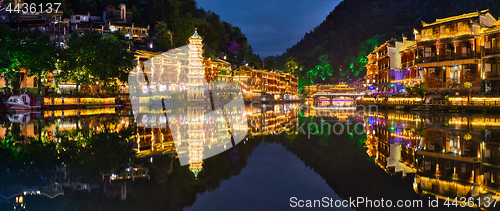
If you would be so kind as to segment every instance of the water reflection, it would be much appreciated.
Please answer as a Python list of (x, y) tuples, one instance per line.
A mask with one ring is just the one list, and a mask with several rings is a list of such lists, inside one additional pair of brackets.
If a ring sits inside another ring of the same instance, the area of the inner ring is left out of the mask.
[(497, 154), (500, 145), (494, 136), (499, 130), (500, 116), (470, 115), (451, 115), (408, 113), (390, 113), (366, 114), (365, 119), (367, 138), (366, 142), (367, 154), (375, 159), (376, 163), (390, 174), (402, 172), (403, 177), (410, 173), (415, 173), (414, 188), (415, 192), (421, 194), (431, 194), (443, 199), (450, 197), (473, 197), (476, 203), (479, 196), (500, 196), (498, 179), (500, 163), (496, 162)]
[[(420, 195), (432, 195), (440, 197), (467, 197), (496, 196), (500, 187), (499, 178), (498, 138), (500, 116), (468, 115), (451, 115), (408, 113), (365, 113), (349, 109), (316, 109), (295, 104), (247, 104), (244, 113), (248, 125), (246, 137), (240, 144), (232, 146), (230, 131), (221, 122), (209, 116), (195, 114), (204, 111), (196, 106), (186, 106), (175, 111), (177, 115), (169, 115), (166, 119), (150, 114), (140, 116), (140, 121), (134, 122), (134, 115), (127, 109), (80, 110), (52, 111), (22, 114), (25, 118), (3, 118), (0, 133), (1, 142), (0, 149), (0, 200), (0, 211), (6, 203), (10, 209), (21, 204), (14, 199), (23, 195), (23, 206), (41, 208), (33, 210), (59, 210), (89, 209), (95, 206), (122, 210), (155, 209), (177, 210), (194, 204), (197, 194), (205, 193), (218, 188), (221, 182), (239, 174), (246, 165), (254, 149), (262, 143), (277, 143), (298, 157), (300, 161), (323, 178), (332, 190), (342, 198), (362, 196), (373, 198), (400, 199), (421, 199)], [(341, 134), (316, 134), (309, 139), (299, 128), (304, 124), (321, 121), (361, 123), (365, 125), (365, 134), (354, 133), (352, 128)], [(181, 157), (200, 160), (214, 148), (223, 148), (226, 143), (228, 150), (201, 162), (193, 162), (187, 166), (181, 166), (179, 161)], [(60, 201), (45, 201), (34, 198), (57, 198), (62, 195)], [(145, 124), (163, 124), (168, 127), (150, 127)], [(26, 119), (19, 122), (14, 119)]]
[[(13, 203), (14, 197), (43, 195), (52, 198), (65, 194), (63, 190), (68, 188), (74, 191), (91, 191), (97, 189), (109, 196), (126, 200), (131, 187), (126, 181), (142, 178), (151, 179), (159, 183), (171, 183), (173, 172), (177, 171), (176, 177), (197, 178), (204, 168), (203, 156), (210, 155), (212, 148), (231, 148), (225, 144), (231, 144), (230, 133), (238, 133), (239, 127), (233, 127), (230, 131), (223, 121), (201, 113), (205, 110), (197, 106), (186, 106), (175, 111), (176, 115), (169, 115), (167, 119), (162, 113), (155, 115), (150, 113), (142, 114), (137, 123), (131, 110), (110, 108), (103, 109), (51, 111), (12, 114), (4, 117), (0, 131), (1, 146), (0, 167), (8, 172), (1, 175), (0, 197)], [(291, 129), (296, 126), (299, 104), (285, 104), (275, 105), (253, 104), (247, 105), (243, 113), (249, 120), (246, 130), (251, 131), (243, 141), (245, 145), (249, 138)], [(229, 156), (229, 162), (245, 162), (240, 156), (249, 156), (236, 147), (220, 156)], [(180, 173), (182, 169), (177, 160), (184, 158), (190, 159), (189, 170), (191, 174)], [(226, 114), (230, 118), (242, 112), (229, 110)], [(202, 180), (208, 180), (212, 171), (210, 169)], [(223, 158), (217, 158), (217, 166), (225, 162)], [(150, 127), (152, 124), (162, 124), (166, 127)], [(25, 176), (15, 178), (22, 171)], [(226, 170), (219, 173), (225, 174)]]

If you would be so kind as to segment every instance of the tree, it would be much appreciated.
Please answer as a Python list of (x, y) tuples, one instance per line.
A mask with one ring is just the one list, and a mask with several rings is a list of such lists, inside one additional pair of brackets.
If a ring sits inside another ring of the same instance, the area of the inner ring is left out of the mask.
[(314, 67), (315, 68), (310, 70), (307, 72), (307, 76), (310, 80), (312, 84), (313, 83), (318, 80), (316, 79), (321, 79), (321, 81), (324, 81), (325, 79), (333, 76), (333, 72), (329, 63), (328, 55), (326, 54), (325, 54), (319, 57), (318, 56), (319, 64)]
[(91, 69), (96, 69), (97, 61), (96, 63), (97, 55), (96, 46), (100, 45), (99, 44), (99, 40), (103, 36), (98, 33), (92, 33), (87, 31), (81, 36), (76, 33), (71, 34), (68, 40), (67, 45), (67, 49), (62, 53), (60, 61), (58, 64), (61, 71), (56, 75), (56, 78), (64, 82), (73, 81), (76, 85), (77, 93), (80, 86), (83, 85), (91, 84), (90, 75), (91, 77)]
[(97, 66), (92, 66), (90, 73), (92, 77), (97, 79), (101, 82), (103, 87), (106, 89), (110, 82), (116, 81), (117, 79), (121, 81), (127, 81), (128, 77), (132, 67), (132, 61), (134, 60), (134, 56), (125, 48), (115, 36), (111, 35), (102, 38), (98, 41), (99, 45), (96, 48), (96, 62)]
[(168, 29), (167, 25), (168, 24), (163, 21), (157, 21), (155, 25), (155, 33), (154, 38), (155, 44), (155, 48), (164, 50), (168, 50), (172, 45), (172, 32)]
[(471, 97), (471, 93), (472, 83), (470, 82), (466, 82), (464, 83), (464, 87), (468, 92), (468, 105), (470, 102)]
[(47, 74), (57, 69), (56, 66), (57, 60), (61, 49), (57, 48), (55, 42), (50, 42), (50, 35), (46, 34), (39, 30), (34, 30), (30, 32), (30, 33), (26, 42), (26, 51), (28, 59), (25, 62), (24, 67), (28, 70), (27, 75), (30, 76), (37, 76), (38, 82), (38, 94), (40, 93), (42, 85), (41, 83), (42, 79), (41, 78)]
[(0, 73), (6, 82), (5, 85), (6, 89), (10, 84), (13, 88), (13, 92), (18, 93), (19, 91), (20, 84), (26, 74), (23, 71), (23, 67), (24, 63), (28, 60), (28, 55), (26, 45), (26, 38), (29, 32), (25, 30), (17, 30), (15, 31), (4, 25), (0, 26), (0, 52), (2, 52), (0, 55)]
[(422, 82), (423, 83), (419, 83), (412, 86), (407, 86), (406, 89), (409, 94), (412, 94), (417, 96), (421, 98), (423, 102), (424, 98), (425, 100), (426, 92), (426, 83)]
[(59, 64), (61, 71), (56, 77), (63, 81), (72, 81), (76, 83), (78, 91), (80, 85), (91, 84), (96, 81), (100, 81), (104, 87), (110, 82), (117, 79), (121, 81), (126, 81), (134, 58), (132, 54), (127, 51), (126, 47), (122, 45), (116, 36), (110, 35), (103, 37), (99, 32), (91, 31), (85, 31), (83, 35), (72, 34), (68, 41), (68, 47), (64, 52), (61, 60)]
[(265, 59), (264, 64), (264, 68), (270, 70), (276, 70), (278, 67), (277, 63), (273, 60)]
[(288, 73), (292, 73), (296, 75), (298, 75), (298, 73), (296, 72), (299, 68), (299, 66), (293, 57), (290, 57), (286, 63), (285, 63), (284, 67), (284, 71)]
[(55, 69), (55, 65), (57, 58), (57, 49), (54, 42), (50, 42), (50, 36), (37, 29), (31, 30), (12, 30), (5, 26), (0, 26), (0, 51), (5, 53), (0, 54), (0, 72), (6, 83), (6, 87), (11, 85), (15, 93), (19, 92), (20, 85), (25, 76), (38, 76), (39, 80), (41, 75), (45, 75), (46, 73)]

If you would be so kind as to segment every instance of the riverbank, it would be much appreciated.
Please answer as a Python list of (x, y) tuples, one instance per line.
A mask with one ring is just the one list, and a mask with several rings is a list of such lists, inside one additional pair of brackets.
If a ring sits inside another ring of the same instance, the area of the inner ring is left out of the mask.
[(281, 100), (269, 101), (251, 100), (244, 100), (245, 104), (259, 103), (262, 104), (275, 104), (292, 103), (302, 103), (306, 101), (307, 100), (301, 99), (299, 100)]
[(466, 97), (451, 97), (446, 100), (442, 99), (432, 99), (423, 100), (419, 98), (403, 97), (394, 97), (390, 98), (376, 100), (372, 98), (367, 98), (356, 101), (357, 105), (365, 106), (367, 109), (371, 107), (373, 111), (373, 106), (377, 106), (377, 109), (386, 110), (396, 110), (417, 111), (440, 112), (456, 113), (459, 112), (488, 113), (496, 113), (500, 112), (500, 97), (471, 97), (470, 99)]
[[(62, 104), (61, 101), (59, 103), (51, 104), (44, 104), (41, 109), (42, 110), (58, 110), (79, 109), (102, 108), (106, 108), (131, 107), (130, 101), (125, 101), (125, 102), (121, 104), (117, 103), (91, 103), (93, 104), (66, 103)], [(249, 105), (253, 103), (262, 104), (267, 104), (274, 105), (272, 104), (294, 103), (303, 103), (306, 101), (302, 99), (300, 100), (294, 100), (272, 101), (244, 101), (245, 105)]]

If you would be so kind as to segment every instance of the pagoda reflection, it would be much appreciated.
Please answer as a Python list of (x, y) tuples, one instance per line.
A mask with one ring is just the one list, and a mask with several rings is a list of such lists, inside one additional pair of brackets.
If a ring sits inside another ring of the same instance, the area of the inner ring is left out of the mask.
[(139, 157), (145, 157), (157, 154), (171, 154), (181, 159), (186, 157), (189, 161), (189, 168), (196, 177), (202, 169), (203, 159), (209, 157), (216, 155), (219, 151), (215, 148), (228, 149), (233, 146), (232, 142), (237, 141), (231, 138), (231, 134), (237, 134), (238, 130), (247, 131), (245, 141), (250, 137), (281, 132), (285, 130), (288, 131), (296, 127), (298, 120), (298, 116), (299, 104), (277, 104), (273, 105), (265, 104), (254, 104), (245, 106), (244, 118), (240, 116), (242, 112), (235, 107), (229, 109), (225, 112), (226, 118), (231, 119), (230, 121), (240, 121), (245, 118), (247, 119), (247, 129), (234, 128), (228, 127), (228, 123), (217, 114), (206, 113), (206, 107), (200, 106), (187, 106), (178, 108), (167, 115), (159, 114), (144, 114), (139, 118), (137, 136), (135, 148)]
[(494, 135), (499, 132), (500, 117), (464, 117), (444, 116), (429, 114), (399, 113), (379, 113), (375, 114), (366, 114), (364, 120), (366, 125), (365, 130), (367, 138), (366, 142), (367, 154), (372, 157), (379, 166), (390, 174), (401, 172), (403, 177), (409, 174), (415, 174), (414, 187), (415, 192), (421, 194), (431, 194), (444, 199), (448, 197), (471, 197), (475, 198), (489, 194), (489, 196), (499, 196), (500, 187), (498, 179), (500, 164), (497, 160), (500, 143)]

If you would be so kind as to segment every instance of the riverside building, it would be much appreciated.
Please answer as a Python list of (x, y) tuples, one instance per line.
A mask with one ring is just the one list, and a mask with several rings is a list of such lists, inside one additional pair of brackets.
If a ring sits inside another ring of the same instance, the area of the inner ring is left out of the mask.
[(368, 90), (377, 94), (388, 94), (404, 92), (404, 85), (410, 85), (425, 81), (428, 93), (445, 92), (454, 93), (464, 89), (464, 84), (469, 82), (472, 86), (469, 91), (495, 94), (500, 93), (499, 54), (500, 23), (486, 10), (435, 20), (431, 23), (422, 22), (422, 29), (414, 31), (414, 40), (410, 41), (403, 35), (403, 42), (392, 39), (381, 45), (376, 47), (372, 53), (368, 55), (366, 82)]

